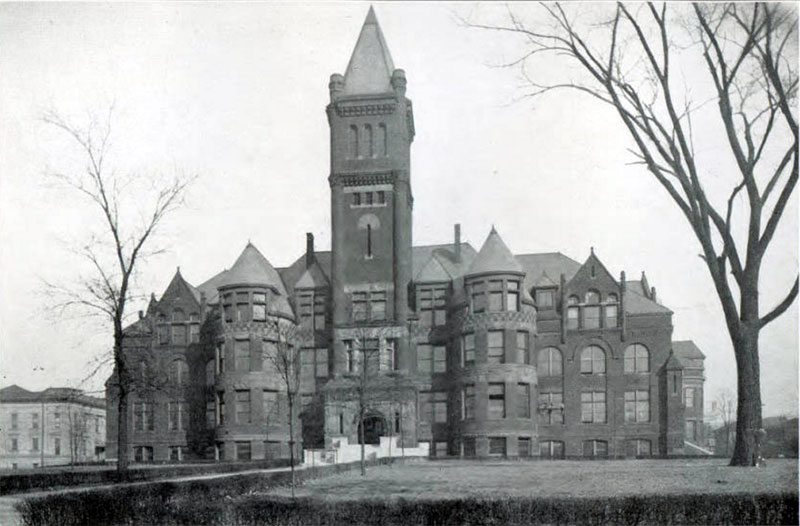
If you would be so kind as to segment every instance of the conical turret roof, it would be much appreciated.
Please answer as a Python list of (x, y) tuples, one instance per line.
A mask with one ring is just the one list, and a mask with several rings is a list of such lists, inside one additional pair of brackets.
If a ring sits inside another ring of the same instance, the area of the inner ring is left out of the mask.
[(344, 79), (344, 95), (374, 94), (392, 92), (391, 77), (395, 68), (379, 24), (375, 15), (374, 9), (370, 7), (346, 71)]
[(524, 272), (522, 268), (497, 232), (493, 226), (491, 231), (475, 259), (472, 263), (466, 274), (470, 275), (486, 273), (495, 273), (510, 272), (523, 274)]
[(285, 296), (286, 292), (282, 281), (278, 273), (275, 269), (263, 255), (252, 243), (249, 242), (234, 264), (225, 274), (217, 287), (222, 288), (237, 285), (247, 285), (270, 286), (274, 288)]

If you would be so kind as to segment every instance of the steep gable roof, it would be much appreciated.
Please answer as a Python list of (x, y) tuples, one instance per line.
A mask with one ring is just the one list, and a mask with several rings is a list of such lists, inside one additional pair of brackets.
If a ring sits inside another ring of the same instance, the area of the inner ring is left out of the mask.
[(672, 341), (672, 349), (679, 358), (693, 359), (705, 359), (705, 355), (692, 340), (685, 340), (681, 341)]
[(541, 277), (546, 274), (548, 278), (557, 283), (560, 279), (560, 275), (564, 274), (567, 281), (571, 279), (582, 265), (578, 262), (559, 252), (553, 252), (549, 253), (541, 253), (516, 255), (515, 258), (520, 264), (526, 274), (525, 281), (525, 288), (529, 289), (534, 286)]
[(642, 295), (641, 291), (641, 287), (628, 287), (626, 282), (625, 308), (625, 312), (632, 315), (641, 314), (672, 314), (672, 311), (666, 307)]
[(294, 289), (301, 288), (311, 288), (326, 287), (330, 285), (330, 283), (327, 277), (316, 260), (312, 265), (306, 269), (298, 280), (294, 285)]
[(372, 7), (370, 7), (345, 73), (343, 94), (348, 95), (377, 94), (391, 92), (391, 77), (395, 68), (381, 29)]
[(176, 298), (187, 298), (192, 300), (199, 308), (200, 302), (200, 292), (183, 278), (180, 271), (180, 267), (178, 267), (174, 276), (161, 297), (161, 301), (171, 301)]
[(443, 266), (435, 253), (434, 254), (425, 265), (414, 277), (414, 282), (449, 282), (453, 276), (451, 276)]
[(515, 258), (495, 229), (493, 227), (475, 259), (472, 263), (467, 271), (467, 275), (479, 274), (483, 273), (506, 272), (524, 273), (523, 268)]

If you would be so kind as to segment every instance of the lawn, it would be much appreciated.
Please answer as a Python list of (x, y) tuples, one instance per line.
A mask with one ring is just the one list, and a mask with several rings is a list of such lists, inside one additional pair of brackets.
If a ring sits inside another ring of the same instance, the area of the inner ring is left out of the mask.
[[(515, 461), (417, 461), (406, 464), (370, 468), (364, 477), (356, 470), (310, 481), (296, 491), (298, 496), (316, 497), (328, 500), (392, 499), (430, 499), (520, 497), (610, 497), (634, 495), (705, 494), (796, 492), (798, 485), (797, 459), (773, 459), (763, 468), (728, 467), (725, 459), (671, 460), (649, 460), (560, 461), (519, 462)], [(274, 495), (288, 495), (286, 488), (273, 489)]]

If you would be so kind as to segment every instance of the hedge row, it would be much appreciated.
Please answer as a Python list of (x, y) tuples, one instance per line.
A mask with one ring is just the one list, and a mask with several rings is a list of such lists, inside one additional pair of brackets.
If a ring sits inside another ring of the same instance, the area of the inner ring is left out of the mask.
[[(26, 499), (15, 506), (24, 524), (30, 526), (57, 525), (61, 526), (135, 524), (225, 524), (232, 511), (225, 508), (243, 496), (266, 492), (276, 487), (287, 486), (291, 483), (291, 472), (287, 471), (235, 475), (221, 479), (206, 479), (178, 482), (155, 482), (143, 485), (88, 489), (84, 491), (73, 491)], [(295, 472), (297, 484), (313, 479), (359, 468), (359, 462), (301, 469)], [(384, 458), (366, 462), (370, 466), (392, 463), (393, 459)]]
[(288, 467), (290, 463), (288, 459), (277, 459), (244, 463), (205, 463), (137, 468), (130, 469), (123, 475), (118, 474), (115, 469), (108, 469), (88, 471), (59, 471), (10, 474), (4, 474), (0, 479), (0, 495), (60, 487), (82, 485), (93, 485), (154, 480), (165, 478), (215, 473), (224, 473), (254, 469), (264, 469), (284, 467)]

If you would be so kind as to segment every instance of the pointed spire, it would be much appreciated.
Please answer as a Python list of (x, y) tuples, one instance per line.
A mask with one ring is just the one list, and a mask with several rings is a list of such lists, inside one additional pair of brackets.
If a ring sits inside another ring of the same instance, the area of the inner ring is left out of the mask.
[(516, 260), (511, 252), (501, 238), (493, 226), (491, 231), (475, 259), (468, 270), (466, 275), (486, 273), (499, 273), (510, 272), (523, 274), (524, 272), (520, 264)]
[(346, 71), (344, 79), (344, 95), (356, 95), (392, 92), (391, 78), (395, 68), (373, 8), (370, 7)]

